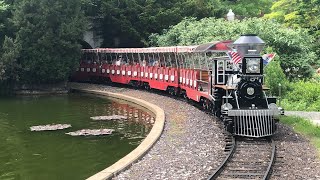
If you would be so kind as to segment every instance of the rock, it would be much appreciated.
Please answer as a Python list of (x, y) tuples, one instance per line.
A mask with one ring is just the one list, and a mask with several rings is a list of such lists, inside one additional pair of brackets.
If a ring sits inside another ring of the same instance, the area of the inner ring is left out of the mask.
[(69, 128), (72, 126), (69, 124), (49, 124), (47, 125), (42, 125), (34, 126), (30, 127), (30, 130), (33, 131), (51, 131), (64, 129)]
[(100, 116), (90, 117), (90, 119), (95, 120), (108, 120), (123, 119), (127, 119), (127, 117), (126, 116), (116, 115), (112, 115), (110, 116)]
[(84, 129), (80, 130), (72, 132), (64, 133), (72, 136), (87, 136), (91, 135), (95, 136), (102, 135), (108, 135), (113, 134), (111, 133), (115, 130), (111, 129)]

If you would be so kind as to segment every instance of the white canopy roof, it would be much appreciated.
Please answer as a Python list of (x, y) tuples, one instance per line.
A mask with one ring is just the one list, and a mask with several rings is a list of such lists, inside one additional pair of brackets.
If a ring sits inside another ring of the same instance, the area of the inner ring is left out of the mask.
[(105, 48), (89, 49), (85, 49), (82, 51), (87, 52), (92, 52), (111, 53), (163, 53), (167, 52), (180, 53), (187, 52), (191, 52), (198, 46), (173, 46), (169, 47), (158, 47), (140, 48)]
[(168, 52), (177, 53), (197, 52), (218, 51), (225, 51), (229, 50), (229, 47), (226, 47), (233, 41), (217, 41), (213, 42), (200, 45), (188, 46), (180, 46), (160, 47), (139, 48), (107, 48), (87, 49), (83, 49), (83, 52), (102, 53), (170, 53)]

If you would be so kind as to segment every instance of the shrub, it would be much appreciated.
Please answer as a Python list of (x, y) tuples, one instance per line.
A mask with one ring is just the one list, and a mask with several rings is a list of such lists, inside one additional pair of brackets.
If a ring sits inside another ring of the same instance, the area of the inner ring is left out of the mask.
[[(270, 93), (273, 95), (279, 96), (279, 88), (281, 88), (281, 96), (283, 96), (286, 92), (288, 88), (288, 81), (280, 66), (280, 65), (279, 61), (275, 60), (273, 61), (271, 61), (265, 68), (265, 80), (266, 84), (270, 89)], [(279, 87), (279, 84), (281, 84), (281, 87)]]
[(299, 82), (294, 82), (290, 84), (289, 89), (290, 89), (285, 96), (285, 98), (282, 102), (283, 107), (288, 110), (292, 110), (313, 111), (320, 111), (320, 82), (306, 81), (297, 81)]

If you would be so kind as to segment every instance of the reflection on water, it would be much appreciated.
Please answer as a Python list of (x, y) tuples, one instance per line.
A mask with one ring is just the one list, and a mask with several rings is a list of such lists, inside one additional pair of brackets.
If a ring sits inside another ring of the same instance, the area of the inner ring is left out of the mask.
[[(142, 109), (142, 107), (132, 103), (125, 101), (112, 98), (109, 98), (112, 102), (103, 106), (96, 105), (87, 107), (89, 112), (97, 116), (104, 116), (119, 115), (126, 116), (126, 119), (113, 120), (103, 121), (91, 120), (92, 127), (101, 128), (105, 128), (107, 127), (115, 130), (116, 133), (123, 135), (121, 139), (125, 138), (128, 139), (136, 139), (139, 141), (133, 141), (129, 144), (139, 145), (141, 141), (151, 129), (155, 120), (154, 114), (146, 109)], [(107, 124), (109, 126), (104, 126)]]
[[(151, 129), (155, 119), (152, 113), (136, 105), (113, 99), (99, 98), (94, 96), (78, 94), (70, 94), (72, 95), (50, 96), (39, 96), (0, 98), (0, 179), (30, 179), (34, 180), (41, 179), (84, 179), (105, 168), (124, 156), (134, 149), (145, 137)], [(96, 129), (103, 128), (113, 129), (116, 131), (112, 135), (102, 136), (73, 137), (65, 134), (66, 132), (75, 131), (81, 129)], [(34, 125), (53, 124), (53, 123), (72, 124), (71, 128), (63, 130), (46, 132), (31, 132), (29, 127)], [(129, 118), (122, 120), (94, 121), (89, 118), (93, 116), (108, 116), (111, 115), (123, 115)]]

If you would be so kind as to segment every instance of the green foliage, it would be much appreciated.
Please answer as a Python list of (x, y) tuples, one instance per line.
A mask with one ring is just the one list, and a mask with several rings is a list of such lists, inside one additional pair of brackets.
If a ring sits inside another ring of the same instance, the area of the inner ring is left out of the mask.
[(66, 80), (77, 64), (80, 56), (80, 46), (79, 42), (82, 38), (86, 23), (81, 7), (81, 3), (76, 0), (50, 0), (46, 1), (38, 0), (23, 0), (18, 5), (14, 13), (13, 21), (17, 28), (16, 41), (16, 47), (19, 51), (19, 55), (18, 62), (21, 66), (20, 77), (21, 82), (29, 84), (50, 83), (54, 83)]
[[(270, 88), (270, 92), (272, 95), (279, 96), (283, 96), (286, 92), (288, 88), (288, 83), (289, 83), (282, 69), (281, 69), (279, 61), (275, 60), (270, 62), (264, 70), (265, 74), (265, 79), (266, 85)], [(280, 88), (279, 86), (280, 84)], [(279, 94), (280, 93), (282, 94)]]
[(16, 82), (18, 81), (19, 77), (17, 71), (19, 67), (17, 63), (17, 58), (18, 54), (16, 50), (15, 45), (12, 39), (7, 37), (5, 37), (5, 38), (0, 56), (0, 95), (3, 94), (8, 94), (13, 88)]
[(179, 23), (183, 18), (190, 17), (194, 17), (197, 19), (201, 19), (207, 17), (214, 17), (218, 18), (225, 17), (229, 9), (233, 9), (237, 16), (238, 17), (260, 17), (264, 14), (270, 12), (270, 8), (273, 0), (259, 0), (255, 1), (245, 0), (240, 1), (220, 0), (177, 0), (169, 1), (149, 0), (145, 1), (139, 0), (85, 0), (81, 0), (82, 4), (87, 16), (91, 17), (94, 22), (94, 26), (100, 29), (104, 39), (103, 46), (108, 47), (130, 47), (149, 46), (148, 41), (148, 37), (153, 33), (160, 33), (163, 29), (167, 29), (172, 25)]
[[(108, 47), (131, 47), (148, 46), (148, 38), (151, 33), (158, 33), (172, 25), (179, 23), (184, 17), (195, 17), (199, 19), (206, 17), (215, 16), (221, 17), (225, 12), (221, 11), (221, 5), (219, 0), (182, 0), (166, 1), (150, 0), (146, 1), (136, 0), (124, 0), (120, 1), (116, 0), (109, 0), (101, 2), (101, 7), (97, 11), (103, 12), (98, 16), (102, 18), (100, 23), (103, 30), (101, 33), (104, 38), (103, 46)], [(95, 1), (99, 8), (99, 3)]]
[(270, 9), (272, 5), (273, 0), (244, 0), (238, 1), (222, 0), (223, 7), (224, 7), (227, 9), (225, 10), (232, 9), (236, 16), (239, 17), (258, 17), (262, 16), (267, 13), (270, 13)]
[(320, 10), (319, 6), (320, 4), (320, 0), (312, 0), (311, 2), (306, 0), (279, 0), (274, 2), (271, 9), (271, 13), (265, 15), (265, 18), (271, 19), (284, 24), (288, 27), (293, 28), (300, 27), (308, 29), (309, 33), (317, 39), (313, 44), (316, 52), (318, 55), (320, 52), (320, 33), (319, 29), (320, 25)]
[(315, 40), (308, 33), (306, 29), (299, 28), (295, 29), (289, 29), (281, 25), (270, 20), (251, 18), (240, 21), (238, 20), (230, 22), (222, 19), (208, 18), (197, 20), (194, 18), (188, 18), (167, 30), (164, 31), (162, 35), (156, 34), (151, 35), (150, 38), (151, 44), (160, 46), (181, 45), (199, 44), (213, 41), (214, 40), (226, 40), (231, 39), (235, 40), (241, 36), (239, 35), (251, 33), (256, 34), (265, 41), (267, 46), (271, 47), (277, 53), (280, 58), (280, 64), (286, 75), (289, 79), (302, 78), (308, 78), (312, 76), (313, 71), (310, 65), (314, 65), (319, 63), (319, 61), (312, 49), (312, 44)]
[(5, 2), (1, 0), (0, 3), (0, 12), (6, 11), (8, 9), (9, 5), (5, 3)]
[(284, 100), (281, 102), (283, 107), (287, 110), (291, 110), (310, 111), (320, 111), (320, 82), (302, 81), (297, 81), (299, 82), (290, 83), (290, 87), (289, 85), (290, 90), (286, 95)]
[(297, 10), (297, 0), (279, 0), (274, 2), (271, 8), (271, 13), (265, 15), (265, 18), (274, 19), (282, 23), (286, 23), (286, 25), (290, 26), (294, 26), (298, 25), (295, 22), (299, 17)]
[(10, 22), (8, 18), (12, 17), (11, 16), (11, 5), (5, 1), (0, 1), (0, 46), (1, 46), (4, 40), (6, 35), (8, 36), (12, 35), (12, 31)]
[(0, 81), (15, 81), (19, 79), (17, 72), (18, 65), (17, 62), (18, 53), (12, 38), (5, 37), (5, 38), (2, 49), (0, 63)]
[(318, 31), (318, 27), (320, 24), (319, 18), (320, 8), (319, 10), (320, 1), (318, 0), (312, 0), (312, 4), (310, 1), (302, 0), (279, 0), (274, 2), (271, 8), (271, 12), (270, 13), (265, 15), (266, 18), (277, 20), (279, 22), (284, 23), (288, 26), (291, 27), (295, 27), (316, 28)]

